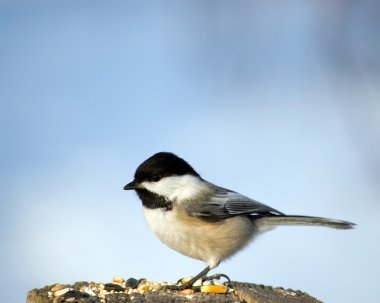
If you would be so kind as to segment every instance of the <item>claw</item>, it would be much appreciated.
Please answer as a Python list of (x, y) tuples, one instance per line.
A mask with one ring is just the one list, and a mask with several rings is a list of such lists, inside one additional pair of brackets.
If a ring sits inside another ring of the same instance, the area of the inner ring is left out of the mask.
[(206, 276), (206, 275), (210, 270), (211, 269), (207, 266), (205, 269), (195, 276), (186, 282), (182, 284), (183, 279), (178, 280), (176, 285), (167, 285), (163, 287), (163, 289), (180, 291), (186, 289), (191, 289), (195, 290), (199, 288), (200, 290), (200, 286), (196, 286), (194, 285), (200, 278), (202, 282), (205, 281), (210, 281), (215, 279), (219, 280), (222, 277), (226, 279), (227, 281), (225, 284), (230, 282), (230, 278), (227, 275), (223, 274), (215, 274), (210, 276)]
[(218, 280), (222, 277), (226, 279), (228, 283), (231, 281), (229, 277), (227, 275), (223, 274), (215, 274), (213, 275), (204, 277), (202, 280), (205, 281), (210, 281), (215, 279)]

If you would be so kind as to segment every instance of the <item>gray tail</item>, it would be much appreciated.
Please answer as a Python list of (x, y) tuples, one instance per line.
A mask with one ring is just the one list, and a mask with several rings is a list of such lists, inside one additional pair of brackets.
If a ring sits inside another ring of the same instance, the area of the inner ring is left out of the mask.
[(350, 229), (354, 228), (356, 224), (347, 221), (331, 219), (318, 217), (302, 216), (295, 216), (279, 215), (274, 216), (267, 216), (256, 219), (254, 221), (257, 226), (264, 229), (279, 226), (319, 226), (340, 229)]

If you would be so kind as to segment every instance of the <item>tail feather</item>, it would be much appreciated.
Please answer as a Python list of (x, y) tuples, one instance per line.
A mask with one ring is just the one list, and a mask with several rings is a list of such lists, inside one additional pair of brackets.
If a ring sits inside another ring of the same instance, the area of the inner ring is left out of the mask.
[(279, 226), (319, 226), (340, 229), (350, 229), (354, 228), (356, 224), (347, 221), (331, 219), (319, 217), (299, 216), (275, 215), (277, 216), (267, 216), (259, 218), (254, 220), (255, 225), (259, 227), (264, 229)]

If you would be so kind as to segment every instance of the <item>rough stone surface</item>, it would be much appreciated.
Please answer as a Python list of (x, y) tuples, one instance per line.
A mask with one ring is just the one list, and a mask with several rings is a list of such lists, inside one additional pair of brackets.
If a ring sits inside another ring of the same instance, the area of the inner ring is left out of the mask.
[[(225, 294), (203, 293), (199, 292), (199, 287), (194, 289), (194, 293), (188, 295), (175, 291), (170, 291), (162, 289), (156, 290), (139, 291), (125, 285), (117, 286), (106, 284), (90, 282), (78, 282), (72, 285), (62, 285), (66, 288), (73, 289), (60, 296), (54, 296), (54, 288), (56, 284), (29, 291), (27, 297), (27, 303), (67, 303), (71, 302), (78, 303), (125, 303), (129, 302), (138, 303), (159, 303), (170, 302), (183, 303), (187, 302), (202, 303), (216, 302), (223, 303), (236, 303), (240, 302), (253, 303), (321, 303), (321, 302), (305, 293), (299, 291), (287, 290), (249, 283), (231, 282), (225, 284), (231, 289)], [(93, 289), (95, 295), (91, 295), (83, 291), (83, 289)]]
[(296, 291), (289, 289), (286, 290), (282, 288), (275, 288), (267, 286), (248, 283), (234, 282), (230, 282), (229, 287), (233, 288), (235, 292), (239, 298), (241, 302), (252, 303), (323, 303), (305, 293), (300, 291)]

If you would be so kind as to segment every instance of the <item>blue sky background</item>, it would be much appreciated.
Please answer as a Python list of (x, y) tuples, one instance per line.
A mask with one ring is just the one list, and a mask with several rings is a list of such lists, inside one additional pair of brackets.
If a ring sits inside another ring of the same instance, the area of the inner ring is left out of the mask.
[(186, 159), (207, 180), (242, 193), (289, 214), (315, 215), (349, 220), (358, 223), (358, 229), (351, 231), (340, 231), (318, 228), (280, 228), (264, 235), (232, 259), (220, 265), (213, 273), (222, 272), (236, 280), (303, 290), (326, 302), (372, 302), (379, 282), (380, 228), (380, 66), (379, 5), (377, 1), (113, 1), (5, 1), (0, 2), (0, 134), (1, 146), (0, 169), (0, 282), (3, 302), (24, 302), (28, 290), (57, 282), (64, 283), (86, 280), (108, 282), (116, 275), (162, 281), (176, 281), (179, 277), (197, 274), (205, 264), (181, 255), (162, 245), (145, 224), (140, 203), (134, 193), (122, 191), (122, 187), (131, 180), (138, 164), (157, 151), (172, 151)]

